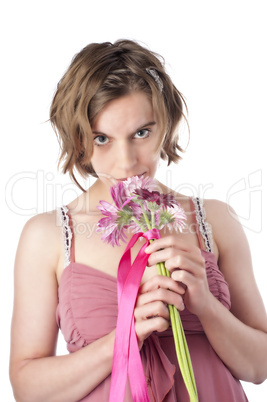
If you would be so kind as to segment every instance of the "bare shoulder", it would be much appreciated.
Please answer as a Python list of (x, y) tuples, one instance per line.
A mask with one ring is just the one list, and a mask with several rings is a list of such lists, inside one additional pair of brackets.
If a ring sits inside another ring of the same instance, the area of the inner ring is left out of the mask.
[(29, 260), (38, 262), (38, 266), (42, 265), (42, 262), (45, 262), (46, 266), (56, 269), (58, 261), (61, 256), (62, 232), (57, 210), (55, 210), (50, 212), (39, 214), (29, 219), (26, 223), (21, 234), (18, 246), (16, 258), (16, 263)]
[(206, 210), (207, 221), (211, 224), (212, 228), (213, 237), (219, 251), (220, 257), (222, 257), (222, 254), (231, 250), (235, 249), (236, 251), (241, 250), (248, 249), (248, 244), (245, 233), (241, 224), (240, 223), (237, 213), (234, 210), (230, 205), (224, 202), (218, 200), (212, 199), (208, 199), (204, 201), (205, 210)]
[(206, 200), (204, 203), (208, 220), (212, 227), (213, 236), (219, 250), (219, 257), (218, 264), (229, 286), (231, 298), (231, 310), (233, 314), (246, 324), (258, 329), (267, 330), (267, 325), (265, 308), (257, 286), (253, 271), (250, 249), (245, 233), (236, 213), (228, 204), (215, 200)]
[(29, 359), (47, 356), (52, 356), (55, 352), (58, 328), (55, 319), (55, 314), (58, 301), (58, 285), (56, 275), (57, 266), (60, 255), (61, 232), (61, 228), (57, 220), (57, 211), (40, 214), (29, 219), (25, 225), (22, 231), (19, 242), (15, 261), (14, 284), (14, 302), (12, 322), (12, 333), (11, 372), (16, 373), (16, 367)]
[(221, 214), (223, 220), (227, 217), (237, 219), (233, 216), (236, 216), (236, 214), (232, 207), (228, 204), (222, 201), (215, 199), (205, 199), (204, 202), (206, 212), (210, 219), (218, 218)]

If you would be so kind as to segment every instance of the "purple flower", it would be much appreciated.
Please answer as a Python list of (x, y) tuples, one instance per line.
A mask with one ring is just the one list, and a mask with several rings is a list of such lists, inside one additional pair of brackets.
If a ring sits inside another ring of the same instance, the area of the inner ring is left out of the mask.
[(175, 206), (175, 205), (180, 207), (180, 209), (182, 209), (179, 203), (171, 193), (166, 193), (168, 194), (161, 194), (162, 198), (162, 203), (165, 207), (169, 207), (171, 208)]
[(175, 198), (171, 193), (163, 194), (162, 194), (157, 191), (150, 191), (146, 189), (136, 189), (133, 193), (139, 196), (138, 199), (144, 200), (148, 202), (154, 202), (158, 205), (162, 205), (164, 207), (172, 207), (175, 205), (179, 206), (179, 204)]
[(133, 234), (140, 231), (145, 231), (153, 227), (161, 229), (166, 226), (170, 229), (181, 230), (184, 225), (185, 216), (184, 211), (171, 193), (163, 194), (153, 190), (153, 183), (150, 178), (142, 176), (134, 176), (122, 182), (119, 182), (110, 189), (111, 194), (114, 204), (104, 201), (100, 201), (98, 208), (104, 216), (98, 223), (97, 232), (102, 232), (101, 239), (109, 243), (113, 246), (115, 245), (119, 246), (120, 241), (127, 241), (126, 230), (130, 230)]
[(119, 246), (120, 240), (126, 242), (127, 238), (126, 234), (126, 230), (130, 228), (136, 233), (138, 225), (130, 220), (133, 215), (138, 219), (139, 219), (142, 213), (141, 207), (131, 201), (134, 197), (126, 195), (125, 187), (123, 182), (119, 182), (111, 188), (110, 192), (115, 205), (112, 204), (106, 201), (100, 201), (100, 206), (97, 207), (104, 216), (98, 223), (97, 232), (102, 232), (101, 240), (109, 243), (113, 246), (115, 245)]
[(143, 175), (141, 176), (135, 176), (131, 177), (124, 181), (123, 182), (126, 194), (128, 197), (132, 195), (136, 189), (145, 189), (152, 190), (154, 187), (153, 181), (148, 177), (146, 177)]
[(138, 199), (140, 200), (144, 200), (150, 202), (154, 202), (158, 205), (160, 205), (160, 193), (157, 191), (150, 191), (146, 189), (138, 188), (133, 193), (139, 196)]
[(110, 188), (110, 192), (113, 200), (115, 203), (116, 207), (120, 209), (123, 208), (123, 207), (128, 200), (129, 203), (129, 198), (126, 194), (125, 188), (123, 184), (123, 182), (119, 182), (119, 183)]
[(117, 226), (118, 225), (114, 223), (107, 226), (106, 226), (104, 231), (101, 237), (101, 239), (105, 242), (109, 243), (114, 247), (115, 245), (120, 246), (120, 241), (126, 242), (127, 241), (127, 237), (125, 233), (125, 227), (120, 228)]
[(119, 246), (119, 240), (126, 242), (127, 238), (126, 233), (126, 226), (122, 226), (122, 227), (118, 224), (119, 214), (120, 209), (118, 207), (111, 204), (105, 201), (100, 201), (100, 206), (98, 208), (104, 216), (104, 218), (100, 219), (98, 223), (97, 232), (103, 232), (101, 238), (104, 241), (110, 243), (113, 247), (115, 244)]
[(159, 228), (161, 229), (165, 226), (170, 230), (174, 229), (176, 231), (182, 231), (185, 225), (186, 216), (184, 211), (182, 207), (178, 204), (178, 205), (175, 204), (171, 207), (167, 207), (163, 209), (159, 212), (160, 218)]

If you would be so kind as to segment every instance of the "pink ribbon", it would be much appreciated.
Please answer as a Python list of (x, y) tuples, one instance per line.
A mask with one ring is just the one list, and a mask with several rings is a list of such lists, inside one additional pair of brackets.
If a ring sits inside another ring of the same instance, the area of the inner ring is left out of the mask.
[[(160, 233), (156, 228), (143, 233), (141, 232), (134, 235), (129, 242), (119, 264), (117, 281), (118, 303), (118, 313), (115, 340), (109, 402), (123, 402), (124, 398), (127, 379), (127, 373), (129, 379), (133, 401), (136, 402), (149, 402), (147, 387), (142, 363), (139, 351), (137, 338), (136, 336), (134, 322), (134, 309), (140, 284), (149, 256), (144, 250), (149, 245), (149, 240), (153, 239), (160, 238)], [(144, 236), (147, 240), (140, 250), (132, 265), (131, 264), (131, 249), (134, 245), (140, 236)]]

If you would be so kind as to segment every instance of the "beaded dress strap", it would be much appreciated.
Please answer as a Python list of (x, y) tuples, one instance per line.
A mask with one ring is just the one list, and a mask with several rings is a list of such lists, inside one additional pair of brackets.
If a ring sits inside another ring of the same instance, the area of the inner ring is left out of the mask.
[(72, 262), (74, 262), (74, 236), (71, 217), (68, 208), (65, 206), (63, 206), (58, 209), (60, 217), (60, 219), (62, 227), (63, 234), (64, 254), (64, 268), (68, 266)]
[(191, 199), (194, 206), (194, 210), (196, 219), (198, 234), (199, 237), (199, 231), (205, 243), (206, 251), (213, 253), (213, 241), (211, 225), (207, 222), (206, 221), (206, 212), (203, 204), (203, 200), (198, 197), (192, 197)]

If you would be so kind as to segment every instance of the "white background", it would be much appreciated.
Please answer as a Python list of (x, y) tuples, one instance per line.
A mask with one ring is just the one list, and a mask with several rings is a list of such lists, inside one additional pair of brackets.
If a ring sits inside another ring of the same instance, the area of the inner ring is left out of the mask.
[[(74, 54), (90, 42), (114, 41), (119, 38), (137, 39), (164, 56), (170, 74), (179, 90), (185, 95), (189, 109), (189, 120), (191, 131), (190, 144), (181, 164), (167, 170), (162, 163), (158, 177), (168, 182), (174, 189), (228, 202), (236, 210), (244, 227), (250, 243), (257, 281), (265, 303), (267, 306), (265, 253), (267, 228), (266, 207), (267, 192), (266, 177), (265, 138), (267, 133), (266, 112), (267, 81), (266, 76), (267, 67), (266, 46), (267, 31), (265, 1), (206, 1), (161, 1), (152, 0), (117, 1), (48, 0), (44, 2), (9, 0), (0, 12), (1, 46), (1, 200), (1, 279), (0, 283), (1, 329), (1, 377), (0, 400), (6, 402), (14, 401), (8, 377), (9, 337), (13, 295), (13, 266), (17, 244), (22, 227), (30, 216), (56, 207), (71, 200), (78, 192), (66, 177), (57, 172), (58, 143), (48, 121), (50, 103), (57, 83), (68, 66)], [(260, 385), (243, 383), (249, 400), (253, 402), (265, 402), (267, 393), (267, 382)]]

